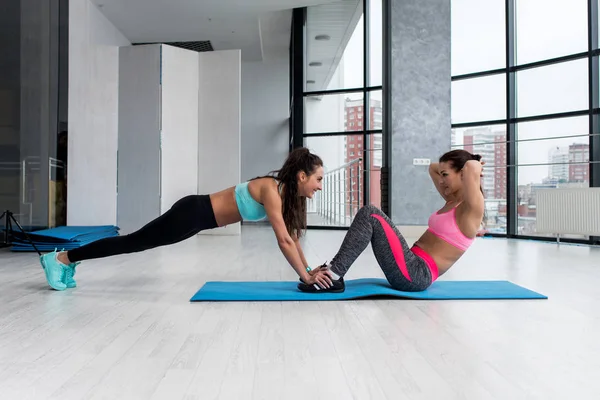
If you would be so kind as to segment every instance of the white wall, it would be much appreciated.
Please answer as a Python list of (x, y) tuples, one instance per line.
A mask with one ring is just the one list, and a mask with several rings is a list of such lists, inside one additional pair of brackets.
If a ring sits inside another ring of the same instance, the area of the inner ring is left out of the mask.
[(199, 97), (199, 57), (197, 52), (178, 48), (162, 44), (162, 99), (161, 138), (162, 158), (161, 181), (161, 214), (167, 211), (178, 200), (187, 195), (198, 193), (198, 173)]
[(242, 180), (247, 180), (280, 168), (288, 154), (289, 148), (289, 55), (287, 49), (283, 49), (262, 62), (242, 62), (242, 135), (241, 139), (242, 147)]
[[(199, 90), (199, 110), (198, 117), (199, 121), (198, 148), (198, 194), (209, 194), (238, 184), (241, 179), (241, 53), (238, 49), (203, 53), (199, 54), (199, 69), (200, 73)], [(242, 232), (239, 223), (220, 228), (202, 232), (203, 234), (238, 235)]]
[(69, 0), (69, 149), (68, 182), (68, 225), (93, 225), (116, 224), (117, 212), (116, 196), (117, 172), (118, 113), (118, 90), (119, 46), (131, 44), (126, 39), (89, 0)]
[[(240, 51), (200, 53), (199, 137), (198, 193), (210, 193), (279, 168), (288, 154), (289, 128), (289, 56), (286, 48), (271, 55), (263, 62), (241, 62)], [(117, 224), (117, 207), (116, 192), (117, 180), (119, 47), (131, 44), (88, 0), (70, 0), (69, 109), (69, 160), (68, 225)], [(224, 154), (232, 156), (235, 161), (224, 161)], [(208, 167), (215, 167), (221, 173), (215, 174)], [(239, 135), (236, 139), (227, 135), (234, 135), (237, 127)], [(227, 98), (221, 98), (218, 93), (228, 93)], [(227, 85), (226, 91), (220, 85)], [(229, 227), (224, 232), (230, 232)]]
[(121, 234), (131, 233), (159, 215), (160, 209), (160, 178), (161, 168), (159, 155), (160, 151), (160, 45), (145, 45), (143, 46), (125, 46), (120, 48), (119, 92), (118, 179), (117, 214), (117, 224), (121, 229)]
[(174, 203), (185, 196), (198, 193), (198, 105), (199, 57), (197, 52), (164, 45), (152, 44), (136, 46), (124, 46), (120, 48), (118, 171), (118, 224), (122, 233), (130, 233), (169, 210)]

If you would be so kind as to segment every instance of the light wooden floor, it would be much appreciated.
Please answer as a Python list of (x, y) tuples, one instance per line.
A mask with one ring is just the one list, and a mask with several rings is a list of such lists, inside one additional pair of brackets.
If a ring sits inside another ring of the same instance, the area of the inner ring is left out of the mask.
[[(466, 256), (442, 280), (507, 279), (548, 295), (550, 300), (514, 301), (448, 301), (368, 300), (340, 302), (232, 303), (189, 303), (189, 298), (208, 280), (297, 280), (279, 251), (269, 227), (244, 227), (242, 237), (199, 236), (179, 244), (142, 253), (86, 262), (77, 271), (78, 288), (63, 292), (49, 291), (35, 255), (0, 252), (0, 398), (5, 399), (365, 399), (600, 399), (600, 248), (497, 239), (478, 239)], [(304, 247), (309, 261), (315, 264), (330, 259), (344, 237), (341, 231), (309, 231)], [(383, 277), (369, 248), (351, 269), (347, 279), (369, 276)]]

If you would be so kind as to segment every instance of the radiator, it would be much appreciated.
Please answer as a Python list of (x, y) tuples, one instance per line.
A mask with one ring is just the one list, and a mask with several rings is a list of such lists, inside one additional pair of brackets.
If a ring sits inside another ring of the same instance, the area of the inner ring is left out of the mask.
[(536, 190), (536, 232), (559, 235), (564, 234), (572, 234), (581, 235), (600, 236), (600, 188), (558, 188), (554, 189), (544, 189)]

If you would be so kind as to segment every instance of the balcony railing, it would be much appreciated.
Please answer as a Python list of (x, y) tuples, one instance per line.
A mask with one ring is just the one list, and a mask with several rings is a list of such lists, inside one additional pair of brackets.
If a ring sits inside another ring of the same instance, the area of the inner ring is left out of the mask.
[(319, 215), (324, 222), (329, 225), (335, 225), (346, 226), (350, 224), (363, 203), (362, 162), (362, 158), (358, 158), (328, 172), (324, 175), (322, 191), (316, 193), (314, 197), (307, 202), (307, 212)]

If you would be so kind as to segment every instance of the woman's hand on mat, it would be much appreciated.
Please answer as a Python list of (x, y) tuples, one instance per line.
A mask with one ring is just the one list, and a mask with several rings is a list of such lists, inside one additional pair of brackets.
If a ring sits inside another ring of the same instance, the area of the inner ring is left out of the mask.
[(328, 270), (319, 268), (314, 271), (317, 271), (313, 274), (309, 274), (309, 278), (306, 284), (318, 284), (321, 288), (326, 289), (333, 285), (332, 278)]

